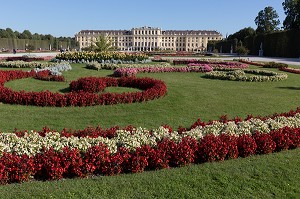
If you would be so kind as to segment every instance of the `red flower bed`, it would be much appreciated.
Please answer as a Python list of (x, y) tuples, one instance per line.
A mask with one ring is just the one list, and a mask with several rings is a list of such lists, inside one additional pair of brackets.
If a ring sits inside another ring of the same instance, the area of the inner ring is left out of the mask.
[(263, 66), (266, 64), (256, 62), (248, 61), (241, 59), (237, 61), (239, 61), (239, 62), (252, 65), (259, 66)]
[(63, 76), (51, 75), (51, 72), (48, 70), (45, 70), (37, 72), (35, 76), (33, 77), (36, 79), (47, 81), (53, 81), (64, 82), (65, 80), (65, 78)]
[(238, 137), (231, 135), (223, 134), (218, 136), (208, 135), (198, 141), (192, 138), (188, 137), (183, 138), (179, 143), (175, 143), (173, 140), (165, 139), (160, 142), (155, 148), (147, 145), (138, 148), (134, 151), (121, 147), (113, 155), (103, 143), (90, 148), (85, 152), (81, 152), (75, 148), (71, 149), (66, 147), (60, 153), (51, 148), (47, 150), (45, 149), (31, 158), (26, 155), (19, 156), (15, 154), (4, 153), (0, 159), (0, 183), (4, 184), (9, 183), (28, 181), (32, 177), (39, 180), (55, 180), (63, 178), (82, 177), (89, 175), (114, 175), (122, 173), (142, 172), (145, 170), (154, 170), (164, 168), (181, 166), (193, 163), (201, 163), (209, 161), (222, 161), (228, 159), (240, 157), (245, 157), (256, 154), (264, 154), (284, 150), (293, 149), (300, 146), (300, 128), (290, 128), (286, 127), (272, 132), (269, 134), (260, 134), (259, 132), (253, 135), (242, 135)]
[(298, 68), (283, 67), (279, 68), (279, 70), (292, 73), (300, 74), (300, 69)]
[[(65, 94), (57, 93), (53, 93), (49, 91), (33, 92), (17, 91), (4, 87), (5, 82), (17, 79), (32, 77), (35, 75), (35, 72), (11, 71), (0, 71), (0, 102), (12, 104), (30, 105), (39, 106), (54, 106), (58, 107), (73, 106), (82, 106), (103, 105), (125, 103), (141, 102), (155, 99), (164, 96), (167, 91), (167, 87), (163, 81), (149, 78), (141, 78), (129, 77), (131, 78), (124, 77), (119, 79), (111, 78), (82, 78), (77, 81), (71, 83), (70, 85), (72, 92)], [(144, 90), (140, 92), (122, 93), (108, 93), (100, 94), (94, 93), (102, 90), (107, 86), (111, 86), (130, 87)]]

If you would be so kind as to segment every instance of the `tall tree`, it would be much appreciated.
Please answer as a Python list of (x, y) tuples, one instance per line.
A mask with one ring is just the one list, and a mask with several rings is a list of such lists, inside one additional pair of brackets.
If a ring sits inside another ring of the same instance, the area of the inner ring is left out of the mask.
[(10, 38), (16, 38), (16, 36), (14, 32), (11, 28), (6, 28), (6, 32), (9, 34)]
[(255, 30), (253, 28), (249, 27), (245, 28), (244, 28), (233, 34), (229, 35), (227, 39), (230, 40), (232, 40), (236, 38), (237, 39), (240, 41), (244, 41), (244, 40), (246, 37), (255, 35)]
[(257, 26), (256, 32), (259, 33), (269, 33), (274, 31), (279, 30), (278, 26), (280, 23), (279, 17), (276, 11), (273, 7), (269, 6), (267, 7), (265, 7), (265, 9), (260, 11), (255, 19), (255, 23)]
[(286, 17), (284, 21), (283, 22), (283, 28), (287, 30), (294, 29), (300, 29), (300, 0), (286, 0), (282, 3), (284, 11), (286, 15)]
[(0, 38), (9, 38), (10, 36), (8, 32), (4, 29), (0, 29)]
[(20, 37), (20, 32), (16, 31), (14, 31), (14, 33), (17, 39), (18, 38)]
[(20, 34), (20, 38), (23, 39), (32, 39), (32, 34), (29, 30), (25, 30)]
[(32, 35), (32, 39), (35, 40), (41, 40), (41, 36), (37, 33), (36, 33)]

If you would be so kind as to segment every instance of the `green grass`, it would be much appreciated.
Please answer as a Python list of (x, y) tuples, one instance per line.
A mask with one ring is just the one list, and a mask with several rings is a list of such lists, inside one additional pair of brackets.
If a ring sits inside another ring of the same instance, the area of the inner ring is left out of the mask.
[[(44, 125), (59, 130), (65, 128), (80, 129), (90, 126), (95, 126), (110, 127), (115, 125), (124, 126), (129, 125), (140, 126), (150, 128), (156, 128), (163, 124), (168, 124), (175, 128), (179, 126), (188, 127), (199, 117), (206, 121), (213, 119), (217, 119), (222, 115), (226, 114), (232, 117), (238, 116), (245, 117), (249, 114), (258, 115), (267, 115), (276, 112), (288, 111), (299, 106), (300, 83), (298, 74), (288, 73), (289, 77), (287, 80), (276, 82), (239, 82), (231, 81), (213, 80), (202, 78), (203, 74), (197, 73), (168, 73), (150, 74), (138, 74), (139, 77), (150, 77), (164, 80), (168, 88), (168, 92), (166, 96), (162, 98), (142, 103), (128, 104), (122, 104), (111, 106), (75, 107), (54, 108), (50, 107), (42, 107), (0, 104), (0, 110), (2, 117), (0, 121), (0, 130), (5, 131), (11, 131), (15, 128), (22, 129), (41, 129)], [(68, 83), (48, 82), (32, 79), (23, 79), (9, 82), (5, 85), (16, 90), (50, 90), (54, 92), (66, 91), (70, 82), (80, 77), (89, 76), (105, 76), (110, 75), (113, 71), (105, 70), (101, 71), (89, 70), (83, 67), (85, 65), (75, 64), (72, 71), (64, 73)]]
[(107, 198), (209, 198), (300, 198), (300, 181), (299, 177), (300, 167), (300, 149), (267, 155), (255, 156), (248, 158), (243, 158), (221, 162), (209, 163), (198, 165), (192, 165), (181, 168), (169, 169), (133, 174), (125, 174), (118, 176), (107, 176), (93, 177), (86, 179), (66, 179), (58, 181), (44, 182), (33, 181), (20, 184), (13, 184), (0, 186), (1, 198)]
[[(162, 124), (168, 124), (176, 128), (180, 126), (188, 127), (199, 117), (206, 121), (217, 118), (221, 115), (226, 114), (232, 117), (236, 116), (245, 117), (249, 114), (258, 115), (267, 115), (276, 112), (284, 112), (295, 108), (300, 105), (300, 75), (288, 73), (288, 79), (280, 82), (243, 82), (214, 80), (202, 78), (203, 74), (195, 73), (170, 73), (150, 74), (138, 74), (139, 77), (151, 77), (165, 81), (168, 88), (168, 93), (165, 97), (148, 102), (131, 104), (123, 104), (111, 106), (75, 107), (55, 108), (0, 104), (1, 119), (0, 124), (0, 131), (11, 131), (15, 128), (22, 129), (33, 129), (40, 130), (44, 125), (59, 130), (65, 127), (75, 129), (84, 128), (90, 125), (95, 126), (99, 124), (103, 127), (109, 127), (115, 125), (125, 126), (130, 124), (150, 128), (155, 128)], [(33, 181), (20, 184), (15, 184), (0, 186), (0, 198), (300, 198), (300, 192), (300, 158), (300, 149), (279, 153), (214, 163), (209, 163), (198, 165), (191, 165), (187, 167), (165, 170), (145, 172), (141, 174), (131, 174), (109, 177), (102, 176), (85, 179), (66, 179), (58, 181), (46, 182)], [(45, 82), (33, 79), (25, 79), (8, 82), (6, 86), (18, 90), (26, 90), (30, 91), (49, 90), (56, 92), (66, 92), (71, 81), (86, 76), (109, 76), (113, 71), (105, 70), (101, 71), (89, 70), (80, 64), (73, 64), (73, 70), (65, 73), (66, 83), (52, 82)], [(127, 92), (136, 90), (129, 88), (107, 88), (105, 92)], [(280, 72), (276, 69), (262, 69), (275, 71)]]

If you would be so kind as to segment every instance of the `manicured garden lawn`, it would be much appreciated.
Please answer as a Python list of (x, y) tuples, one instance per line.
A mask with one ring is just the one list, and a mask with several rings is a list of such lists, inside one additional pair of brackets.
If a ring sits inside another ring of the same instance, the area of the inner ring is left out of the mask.
[[(286, 112), (300, 105), (300, 75), (287, 73), (289, 76), (287, 80), (276, 82), (243, 82), (214, 80), (202, 78), (203, 74), (197, 73), (161, 73), (157, 74), (138, 74), (138, 77), (150, 77), (165, 81), (169, 90), (165, 97), (148, 102), (131, 104), (123, 104), (111, 106), (73, 107), (56, 108), (0, 104), (1, 119), (0, 124), (0, 131), (11, 132), (15, 128), (22, 130), (41, 129), (44, 125), (57, 130), (65, 128), (82, 129), (88, 126), (95, 126), (110, 127), (115, 125), (124, 126), (130, 125), (155, 128), (163, 124), (169, 124), (175, 129), (179, 126), (188, 127), (200, 117), (205, 121), (216, 119), (220, 116), (226, 114), (231, 118), (236, 116), (245, 117), (249, 114), (258, 115), (268, 115), (277, 112)], [(50, 182), (39, 182), (33, 181), (21, 184), (13, 184), (0, 186), (1, 198), (118, 198), (215, 198), (219, 197), (234, 198), (264, 198), (296, 198), (300, 196), (300, 177), (299, 172), (300, 158), (300, 149), (280, 153), (226, 161), (222, 162), (202, 164), (173, 169), (147, 172), (140, 174), (131, 174), (109, 177), (96, 177), (85, 179), (70, 179)], [(108, 70), (98, 71), (86, 69), (83, 64), (73, 64), (73, 70), (63, 73), (68, 83), (44, 82), (33, 79), (24, 79), (12, 81), (4, 84), (16, 90), (38, 91), (47, 89), (56, 92), (67, 92), (70, 81), (87, 76), (106, 76), (113, 73)], [(108, 88), (110, 92), (128, 92), (135, 89), (119, 88)], [(263, 69), (277, 71), (276, 69)]]
[[(163, 80), (167, 83), (168, 92), (166, 96), (162, 98), (142, 103), (130, 104), (123, 104), (111, 106), (75, 107), (56, 108), (0, 104), (0, 111), (3, 116), (0, 122), (0, 131), (11, 131), (15, 128), (22, 129), (41, 129), (44, 125), (57, 130), (65, 128), (82, 129), (88, 126), (95, 126), (110, 127), (115, 125), (124, 126), (130, 125), (152, 128), (156, 128), (163, 124), (168, 124), (175, 128), (179, 126), (188, 127), (199, 118), (204, 120), (217, 119), (222, 115), (226, 114), (230, 117), (240, 116), (245, 118), (248, 114), (259, 115), (265, 115), (272, 114), (276, 112), (286, 112), (299, 106), (299, 89), (300, 85), (299, 75), (289, 73), (289, 79), (277, 82), (242, 82), (213, 80), (202, 78), (203, 74), (197, 73), (167, 73), (149, 74), (138, 74), (139, 77), (150, 77)], [(49, 83), (33, 79), (25, 79), (17, 80), (6, 83), (6, 86), (10, 87), (16, 90), (34, 90), (36, 91), (48, 89), (52, 91), (63, 92), (67, 92), (70, 81), (86, 76), (106, 76), (112, 74), (110, 70), (97, 71), (84, 68), (84, 65), (73, 65), (73, 70), (64, 73), (68, 83), (53, 82)]]

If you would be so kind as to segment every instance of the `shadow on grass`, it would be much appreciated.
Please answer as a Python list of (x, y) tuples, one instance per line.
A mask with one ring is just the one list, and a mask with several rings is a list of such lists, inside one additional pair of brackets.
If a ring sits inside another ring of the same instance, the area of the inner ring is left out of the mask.
[(69, 93), (70, 92), (70, 88), (68, 87), (62, 89), (60, 89), (59, 92), (64, 93)]
[(295, 90), (300, 90), (300, 87), (278, 87), (276, 88), (282, 89)]

